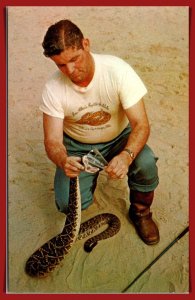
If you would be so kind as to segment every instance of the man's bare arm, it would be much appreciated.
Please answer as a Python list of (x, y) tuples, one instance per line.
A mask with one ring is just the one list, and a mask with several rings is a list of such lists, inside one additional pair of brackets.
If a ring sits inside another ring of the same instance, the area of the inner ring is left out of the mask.
[(150, 129), (148, 119), (145, 108), (143, 100), (140, 100), (139, 102), (130, 108), (125, 111), (128, 119), (130, 123), (132, 130), (129, 136), (129, 138), (127, 144), (125, 148), (127, 148), (133, 152), (136, 158), (137, 155), (142, 149), (146, 143), (148, 139), (150, 133)]
[(44, 139), (45, 150), (46, 150), (47, 155), (51, 161), (64, 170), (65, 174), (70, 177), (74, 177), (79, 175), (80, 171), (84, 169), (84, 168), (80, 163), (82, 158), (78, 157), (68, 156), (67, 153), (66, 149), (63, 143), (63, 119), (52, 117), (46, 114), (43, 114)]
[[(146, 143), (149, 136), (150, 129), (147, 116), (144, 104), (141, 99), (139, 102), (125, 111), (128, 119), (131, 126), (132, 130), (130, 134), (125, 148), (127, 148), (134, 153), (135, 158), (142, 149)], [(128, 171), (129, 166), (133, 162), (133, 158), (125, 151), (121, 151), (121, 153), (113, 158), (110, 162), (107, 168), (105, 169), (109, 175), (113, 178), (124, 178)]]
[(46, 152), (50, 160), (52, 161), (58, 166), (62, 168), (66, 160), (67, 156), (67, 152), (65, 147), (63, 144), (63, 119), (52, 117), (44, 113), (43, 116), (44, 139), (44, 143)]

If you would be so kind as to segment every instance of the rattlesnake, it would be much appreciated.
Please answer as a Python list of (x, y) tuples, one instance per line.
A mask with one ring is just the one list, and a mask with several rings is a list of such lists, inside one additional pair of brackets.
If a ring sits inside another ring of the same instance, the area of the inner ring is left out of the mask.
[(77, 239), (81, 239), (86, 237), (91, 234), (104, 224), (108, 224), (108, 227), (102, 232), (95, 236), (90, 238), (84, 243), (84, 247), (85, 251), (90, 252), (97, 244), (99, 240), (106, 239), (116, 234), (120, 229), (120, 220), (115, 215), (108, 213), (100, 214), (96, 216), (81, 224), (80, 225), (81, 215), (81, 203), (79, 181), (78, 177), (70, 178), (69, 206), (69, 210), (67, 214), (65, 224), (63, 229), (61, 233), (57, 235), (44, 244), (30, 256), (26, 263), (25, 270), (28, 275), (35, 277), (44, 277), (54, 270), (56, 266), (60, 264), (60, 263), (69, 252), (72, 246)]

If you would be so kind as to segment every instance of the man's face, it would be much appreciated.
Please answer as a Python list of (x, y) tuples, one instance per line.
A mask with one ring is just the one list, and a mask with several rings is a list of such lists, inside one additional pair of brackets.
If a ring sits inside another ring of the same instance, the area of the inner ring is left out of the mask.
[(69, 77), (71, 81), (77, 85), (82, 86), (87, 86), (91, 80), (93, 76), (94, 72), (94, 65), (92, 56), (90, 55), (89, 46), (89, 42), (87, 39), (83, 39), (83, 49), (71, 48), (73, 47), (69, 48), (66, 49), (58, 55), (55, 55), (50, 58), (55, 62), (55, 63), (62, 73)]

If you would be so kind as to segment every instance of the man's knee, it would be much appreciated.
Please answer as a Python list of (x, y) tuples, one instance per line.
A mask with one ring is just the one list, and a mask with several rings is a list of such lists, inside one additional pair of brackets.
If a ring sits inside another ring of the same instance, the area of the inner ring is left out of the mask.
[(64, 201), (60, 201), (57, 199), (55, 199), (55, 203), (58, 210), (58, 211), (63, 213), (66, 214), (68, 213), (68, 203), (67, 205)]
[(146, 145), (144, 148), (136, 158), (134, 162), (130, 171), (130, 176), (133, 177), (136, 182), (139, 182), (139, 184), (148, 185), (152, 184), (157, 180), (158, 176), (158, 169), (156, 163), (158, 159), (150, 148)]
[[(57, 167), (54, 181), (55, 201), (57, 208), (60, 212), (66, 213), (68, 212), (69, 196), (69, 178), (64, 174), (63, 170)], [(81, 205), (81, 209), (83, 210), (85, 209), (93, 203), (93, 194), (96, 186), (97, 176), (99, 175), (95, 174), (94, 175), (84, 172), (80, 174), (79, 179), (80, 183)]]

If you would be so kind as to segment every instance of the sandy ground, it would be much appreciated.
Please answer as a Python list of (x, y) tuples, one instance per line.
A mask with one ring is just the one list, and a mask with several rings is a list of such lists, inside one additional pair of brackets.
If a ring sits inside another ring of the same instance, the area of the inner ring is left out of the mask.
[[(8, 255), (7, 292), (12, 293), (121, 293), (136, 277), (188, 225), (188, 73), (188, 7), (9, 7), (8, 12), (8, 158), (9, 175), (8, 196)], [(96, 192), (97, 202), (81, 214), (84, 221), (98, 212), (113, 212), (121, 219), (121, 231), (114, 237), (101, 243), (89, 255), (83, 251), (83, 241), (76, 242), (61, 264), (51, 275), (44, 279), (33, 279), (27, 276), (24, 271), (25, 262), (36, 248), (61, 231), (64, 223), (64, 215), (57, 211), (54, 202), (53, 179), (55, 167), (46, 157), (43, 144), (42, 115), (38, 108), (41, 98), (41, 91), (46, 80), (56, 68), (53, 63), (42, 55), (41, 41), (49, 25), (63, 18), (69, 18), (79, 26), (91, 41), (91, 47), (93, 52), (117, 55), (131, 64), (146, 84), (148, 91), (145, 102), (151, 126), (151, 135), (148, 142), (159, 158), (158, 162), (160, 181), (152, 208), (154, 218), (158, 224), (161, 236), (161, 242), (155, 246), (147, 246), (138, 237), (133, 226), (128, 220), (127, 215), (129, 204), (126, 180), (109, 180), (103, 172), (99, 177), (99, 182)], [(189, 259), (188, 234), (186, 234), (125, 292), (130, 293), (189, 293)]]

